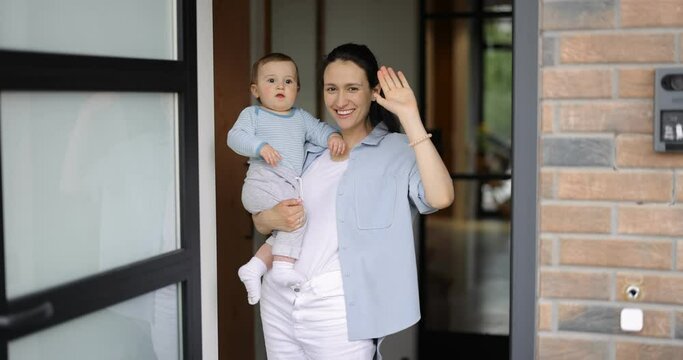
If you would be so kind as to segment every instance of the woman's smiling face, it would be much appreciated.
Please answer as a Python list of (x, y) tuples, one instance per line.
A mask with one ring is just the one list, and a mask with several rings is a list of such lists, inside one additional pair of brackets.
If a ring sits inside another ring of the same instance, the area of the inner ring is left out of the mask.
[(360, 129), (366, 130), (369, 126), (369, 121), (368, 116), (373, 97), (373, 91), (370, 87), (366, 73), (363, 69), (351, 61), (337, 60), (327, 65), (324, 71), (323, 82), (324, 102), (329, 113), (334, 118), (342, 132), (353, 132)]

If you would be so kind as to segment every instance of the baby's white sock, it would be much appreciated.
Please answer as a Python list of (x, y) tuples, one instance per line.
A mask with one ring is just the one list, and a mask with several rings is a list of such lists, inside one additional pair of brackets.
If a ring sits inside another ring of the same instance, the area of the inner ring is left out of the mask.
[(294, 263), (283, 261), (273, 261), (272, 270), (271, 276), (275, 283), (288, 287), (297, 286), (301, 284), (306, 281), (305, 277), (294, 269)]
[(239, 268), (238, 273), (239, 278), (244, 284), (246, 288), (248, 297), (248, 302), (251, 306), (255, 304), (260, 300), (261, 292), (261, 276), (267, 271), (267, 267), (263, 261), (256, 257), (252, 257), (249, 262)]

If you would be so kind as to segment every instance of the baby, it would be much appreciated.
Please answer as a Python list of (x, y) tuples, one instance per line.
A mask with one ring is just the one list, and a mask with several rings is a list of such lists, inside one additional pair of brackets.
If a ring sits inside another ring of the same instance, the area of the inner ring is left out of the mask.
[[(256, 61), (252, 67), (250, 92), (260, 103), (242, 110), (227, 139), (228, 146), (238, 154), (249, 157), (249, 167), (242, 191), (242, 201), (246, 210), (253, 214), (269, 209), (283, 200), (301, 197), (301, 175), (305, 156), (304, 143), (310, 142), (319, 146), (328, 147), (333, 155), (341, 155), (345, 150), (345, 144), (340, 134), (335, 129), (301, 109), (293, 107), (300, 88), (297, 67), (292, 58), (280, 53), (271, 53)], [(245, 285), (249, 304), (254, 305), (260, 300), (261, 277), (267, 270), (268, 259), (273, 255), (272, 276), (274, 281), (284, 286), (293, 287), (305, 281), (305, 277), (294, 270), (294, 264), (300, 253), (305, 226), (291, 232), (276, 231), (251, 259), (238, 270), (238, 276)]]

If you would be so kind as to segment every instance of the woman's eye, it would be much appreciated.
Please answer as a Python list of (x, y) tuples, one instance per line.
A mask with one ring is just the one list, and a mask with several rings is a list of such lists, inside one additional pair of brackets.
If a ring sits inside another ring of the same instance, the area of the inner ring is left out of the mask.
[(332, 93), (332, 92), (336, 91), (336, 88), (331, 87), (327, 87), (329, 88), (326, 88), (326, 90), (328, 93)]
[(357, 92), (358, 90), (358, 88), (356, 87), (352, 87), (348, 88), (348, 91), (351, 92)]

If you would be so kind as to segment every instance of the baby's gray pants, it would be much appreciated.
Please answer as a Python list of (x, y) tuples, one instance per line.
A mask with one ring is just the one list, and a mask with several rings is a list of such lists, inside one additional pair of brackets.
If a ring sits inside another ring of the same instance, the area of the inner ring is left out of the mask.
[[(242, 202), (246, 210), (253, 214), (269, 209), (286, 199), (296, 199), (301, 197), (300, 178), (292, 169), (279, 165), (274, 167), (266, 164), (252, 163), (248, 170), (242, 190)], [(272, 235), (266, 242), (272, 245), (272, 255), (285, 256), (297, 259), (300, 253), (305, 226), (291, 232), (273, 231)]]

